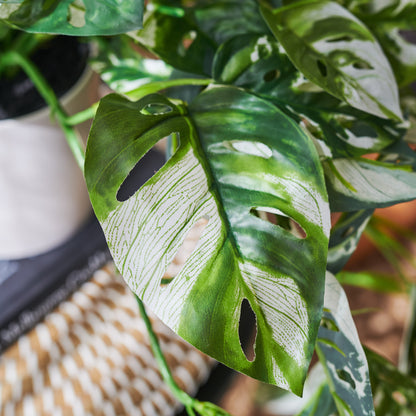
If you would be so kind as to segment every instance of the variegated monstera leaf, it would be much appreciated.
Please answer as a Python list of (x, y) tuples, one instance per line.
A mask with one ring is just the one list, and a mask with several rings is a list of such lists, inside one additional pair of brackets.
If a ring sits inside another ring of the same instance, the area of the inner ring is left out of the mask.
[(399, 101), (398, 89), (393, 72), (388, 61), (375, 37), (364, 24), (345, 8), (333, 1), (325, 0), (308, 0), (292, 3), (285, 7), (273, 9), (262, 5), (262, 13), (271, 30), (281, 43), (295, 66), (309, 79), (336, 97), (347, 102), (351, 106), (380, 117), (400, 120), (402, 116)]
[[(318, 155), (308, 136), (289, 118), (269, 102), (234, 87), (209, 87), (188, 108), (174, 103), (159, 95), (150, 95), (134, 103), (114, 94), (102, 99), (90, 134), (86, 157), (85, 174), (92, 203), (106, 235), (115, 262), (130, 287), (169, 326), (185, 339), (201, 350), (229, 366), (256, 378), (300, 393), (313, 350), (321, 315), (329, 228), (329, 211), (323, 176)], [(118, 190), (138, 161), (162, 138), (170, 134), (180, 135), (180, 146), (163, 167), (126, 201), (117, 200)], [(202, 217), (208, 220), (198, 244), (178, 274), (167, 285), (163, 276), (190, 229)], [(240, 344), (239, 332), (241, 304), (248, 301), (256, 317), (255, 359), (247, 358)]]
[(105, 2), (96, 0), (0, 0), (0, 19), (16, 27), (30, 32), (49, 33), (81, 36), (104, 35), (111, 35), (123, 33), (132, 30), (136, 30), (142, 27), (142, 21), (144, 4), (144, 0), (106, 0)]

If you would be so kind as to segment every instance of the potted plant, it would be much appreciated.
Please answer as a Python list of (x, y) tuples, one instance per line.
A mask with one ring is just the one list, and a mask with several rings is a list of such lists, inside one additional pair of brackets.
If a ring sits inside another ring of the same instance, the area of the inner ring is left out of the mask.
[[(73, 234), (91, 216), (91, 208), (83, 176), (71, 152), (59, 123), (51, 119), (50, 106), (58, 105), (55, 95), (60, 98), (59, 111), (73, 113), (84, 109), (86, 104), (91, 104), (97, 100), (97, 82), (92, 80), (92, 70), (86, 66), (88, 55), (88, 44), (78, 42), (76, 38), (46, 35), (30, 35), (21, 31), (8, 28), (1, 24), (1, 113), (0, 132), (2, 140), (1, 157), (1, 178), (0, 191), (3, 196), (0, 225), (2, 232), (0, 240), (0, 259), (12, 259), (28, 257), (45, 252), (59, 245)], [(73, 140), (87, 140), (89, 125), (84, 124), (76, 131), (71, 132)], [(33, 84), (30, 77), (34, 78)], [(41, 89), (40, 95), (37, 88)]]
[[(374, 353), (362, 350), (345, 294), (334, 274), (339, 273), (352, 253), (375, 208), (416, 199), (416, 161), (411, 136), (406, 135), (414, 109), (414, 93), (407, 87), (416, 77), (415, 46), (405, 40), (404, 31), (415, 30), (416, 3), (393, 0), (389, 2), (308, 0), (299, 2), (234, 0), (192, 2), (159, 0), (147, 3), (142, 29), (122, 27), (99, 12), (92, 14), (95, 1), (78, 5), (75, 25), (67, 2), (61, 2), (52, 10), (43, 9), (41, 18), (20, 22), (11, 14), (5, 18), (30, 30), (77, 34), (102, 34), (127, 33), (114, 39), (100, 39), (101, 51), (96, 65), (122, 94), (113, 94), (101, 99), (88, 140), (84, 172), (93, 208), (103, 228), (114, 260), (131, 289), (168, 325), (197, 348), (241, 372), (301, 395), (312, 356), (316, 350), (320, 364), (310, 373), (317, 389), (301, 414), (376, 414), (410, 414), (415, 411), (411, 364), (401, 373)], [(123, 196), (121, 191), (131, 172), (149, 150), (165, 136), (170, 136), (168, 162), (133, 195)], [(163, 275), (188, 234), (198, 221), (206, 222), (200, 240), (176, 277), (167, 281)], [(256, 336), (249, 352), (241, 347), (239, 329), (242, 303), (248, 304), (256, 320)], [(187, 402), (190, 414), (220, 414), (220, 410)], [(130, 39), (165, 63), (154, 62), (150, 71), (148, 59), (140, 55)], [(383, 277), (367, 274), (367, 287), (388, 286)], [(393, 376), (403, 400), (394, 399), (390, 381), (384, 374)], [(131, 68), (150, 77), (152, 81), (141, 86)], [(414, 347), (406, 348), (405, 361), (414, 363)], [(143, 9), (141, 2), (123, 1), (123, 6)], [(409, 327), (408, 346), (414, 345), (414, 326)], [(101, 15), (103, 26), (95, 25), (95, 17)], [(331, 226), (332, 213), (342, 214)], [(408, 282), (401, 289), (410, 293), (412, 284)]]

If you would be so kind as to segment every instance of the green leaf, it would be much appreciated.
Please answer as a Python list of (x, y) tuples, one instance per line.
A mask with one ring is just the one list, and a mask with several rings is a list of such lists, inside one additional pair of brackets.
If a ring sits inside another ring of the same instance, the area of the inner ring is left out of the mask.
[(213, 70), (213, 76), (218, 82), (236, 85), (255, 92), (275, 103), (281, 109), (301, 124), (311, 135), (322, 158), (361, 156), (370, 153), (375, 153), (394, 143), (403, 136), (403, 128), (390, 120), (383, 119), (355, 109), (346, 105), (313, 84), (297, 71), (278, 42), (268, 35), (260, 35), (248, 34), (234, 37), (223, 44), (219, 47), (214, 59)]
[(217, 45), (205, 34), (201, 30), (195, 23), (190, 15), (184, 9), (178, 8), (183, 13), (173, 14), (166, 11), (166, 8), (160, 7), (155, 7), (154, 9), (146, 13), (142, 30), (128, 34), (131, 36), (144, 47), (175, 68), (190, 73), (209, 76), (213, 56)]
[(336, 276), (339, 282), (343, 285), (351, 285), (379, 292), (380, 293), (403, 293), (404, 289), (402, 284), (395, 278), (391, 274), (371, 272), (361, 271), (363, 272), (357, 272), (341, 271)]
[(133, 90), (149, 82), (162, 81), (169, 79), (174, 69), (161, 60), (146, 58), (132, 47), (132, 40), (126, 36), (119, 36), (108, 38), (97, 38), (95, 42), (97, 46), (97, 55), (90, 61), (93, 68), (114, 92), (125, 93)]
[(289, 114), (305, 128), (314, 140), (319, 153), (322, 159), (350, 157), (358, 157), (379, 152), (401, 139), (404, 131), (400, 124), (365, 113), (339, 103), (334, 103), (332, 109), (322, 105), (323, 94), (309, 94), (309, 102), (300, 104), (295, 103), (291, 105)]
[[(351, 11), (367, 25), (377, 38), (391, 64), (395, 74), (397, 82), (401, 86), (407, 85), (416, 79), (416, 50), (414, 30), (416, 27), (416, 2), (403, 0), (389, 0), (381, 2), (374, 0), (366, 0), (368, 1), (354, 2), (348, 5)], [(412, 42), (408, 41), (410, 37), (414, 40)]]
[(9, 23), (27, 31), (81, 36), (102, 35), (111, 35), (123, 33), (141, 28), (144, 4), (142, 0), (108, 0), (104, 2), (99, 0), (54, 0), (50, 1), (42, 0), (23, 0), (16, 3), (6, 3), (0, 4), (0, 18), (4, 19)]
[[(149, 96), (135, 103), (111, 94), (102, 100), (89, 137), (85, 168), (87, 184), (94, 209), (102, 225), (117, 266), (133, 291), (147, 303), (165, 323), (193, 345), (229, 366), (251, 376), (280, 386), (300, 394), (311, 356), (321, 313), (329, 224), (329, 213), (322, 173), (317, 153), (309, 139), (289, 118), (268, 102), (237, 88), (229, 87), (212, 87), (200, 95), (189, 108), (178, 106), (158, 95)], [(180, 133), (180, 146), (168, 162), (139, 190), (124, 203), (117, 200), (118, 189), (136, 163), (160, 139), (172, 133)], [(209, 221), (196, 248), (179, 273), (167, 286), (161, 286), (161, 279), (189, 230), (202, 217)], [(254, 350), (256, 355), (252, 362), (247, 359), (241, 347), (238, 333), (241, 305), (246, 298), (256, 316), (257, 334)], [(279, 219), (291, 217), (306, 234), (305, 239), (293, 234), (286, 225), (279, 226), (261, 218), (262, 210)], [(148, 114), (151, 108), (158, 109), (158, 114)]]
[(362, 234), (373, 212), (371, 209), (354, 212), (343, 213), (337, 222), (331, 230), (329, 245), (327, 264), (327, 268), (330, 272), (335, 273), (339, 272), (344, 266), (355, 251)]
[(195, 8), (195, 18), (199, 27), (219, 45), (239, 35), (252, 34), (270, 34), (269, 30), (262, 17), (256, 0), (218, 0), (214, 2), (210, 0), (204, 0), (198, 2)]
[(364, 22), (369, 27), (387, 24), (393, 24), (399, 27), (406, 28), (416, 28), (416, 2), (413, 0), (386, 0), (382, 1), (376, 0), (343, 0), (348, 4), (344, 5), (347, 7)]
[(340, 415), (361, 416), (375, 415), (368, 368), (366, 356), (360, 342), (351, 314), (347, 298), (341, 286), (332, 274), (328, 272), (326, 278), (324, 308), (322, 323), (319, 329), (316, 349), (321, 363), (326, 370), (330, 389)]
[(309, 79), (330, 93), (354, 107), (384, 118), (402, 119), (398, 96), (397, 86), (388, 61), (376, 40), (369, 30), (352, 14), (346, 9), (332, 1), (311, 1), (298, 2), (285, 7), (273, 10), (265, 6), (261, 8), (263, 15), (271, 30), (283, 46), (296, 67)]
[(416, 174), (413, 170), (412, 166), (404, 166), (370, 160), (362, 158), (358, 159), (344, 159), (335, 159), (331, 162), (323, 162), (324, 169), (327, 181), (328, 192), (330, 196), (331, 209), (334, 211), (356, 211), (364, 209), (370, 209), (389, 206), (397, 203), (409, 201), (416, 198)]
[(386, 26), (388, 25), (373, 29), (391, 64), (394, 71), (397, 82), (401, 87), (409, 84), (416, 80), (416, 45), (410, 42), (401, 34), (400, 29), (396, 26)]
[(289, 102), (292, 94), (290, 90), (292, 84), (296, 82), (298, 77), (298, 72), (294, 67), (276, 40), (270, 35), (245, 34), (245, 35), (236, 36), (225, 42), (219, 47), (215, 56), (213, 66), (213, 77), (221, 83), (233, 84), (237, 86), (252, 90), (260, 94), (282, 98)]
[(365, 349), (370, 370), (371, 379), (371, 383), (375, 400), (375, 405), (377, 416), (412, 416), (416, 414), (416, 381), (412, 378), (402, 373), (391, 363), (384, 358), (369, 349)]
[(59, 0), (18, 0), (10, 1), (0, 0), (0, 18), (1, 20), (18, 27), (28, 27), (36, 22), (40, 19), (48, 15), (53, 12), (60, 2)]

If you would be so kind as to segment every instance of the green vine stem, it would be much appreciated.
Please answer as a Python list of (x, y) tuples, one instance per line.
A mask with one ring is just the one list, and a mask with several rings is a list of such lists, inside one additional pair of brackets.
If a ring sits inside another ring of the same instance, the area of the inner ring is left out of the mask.
[(176, 399), (184, 405), (187, 411), (189, 416), (195, 416), (199, 414), (202, 416), (232, 416), (224, 410), (209, 402), (201, 402), (190, 396), (185, 391), (181, 390), (175, 381), (161, 349), (157, 336), (153, 330), (152, 325), (145, 309), (143, 302), (135, 295), (139, 308), (141, 316), (144, 321), (149, 335), (150, 343), (153, 353), (161, 373), (163, 380), (170, 389)]
[(405, 327), (403, 341), (401, 347), (399, 358), (399, 370), (415, 378), (416, 374), (416, 285), (412, 285), (410, 293), (409, 313), (407, 321)]
[(15, 51), (8, 51), (1, 56), (0, 61), (0, 66), (13, 66), (17, 65), (21, 67), (34, 84), (40, 94), (44, 99), (50, 108), (52, 113), (61, 127), (76, 161), (82, 170), (84, 169), (85, 151), (84, 146), (80, 138), (74, 128), (67, 123), (68, 116), (65, 111), (61, 106), (54, 92), (37, 68), (31, 61), (21, 54)]

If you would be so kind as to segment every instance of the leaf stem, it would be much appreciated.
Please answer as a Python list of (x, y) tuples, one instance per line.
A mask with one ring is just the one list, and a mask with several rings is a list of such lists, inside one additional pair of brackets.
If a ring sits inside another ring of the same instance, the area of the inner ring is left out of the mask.
[(23, 55), (15, 51), (9, 51), (1, 56), (1, 60), (0, 65), (11, 66), (16, 65), (20, 66), (31, 80), (47, 104), (50, 108), (52, 113), (61, 127), (71, 150), (76, 160), (82, 171), (84, 167), (85, 153), (84, 145), (77, 133), (72, 126), (67, 124), (68, 116), (65, 111), (61, 106), (54, 92), (36, 66), (28, 59)]
[(187, 411), (189, 416), (195, 416), (199, 414), (203, 416), (232, 416), (224, 410), (209, 402), (201, 402), (190, 396), (179, 387), (175, 381), (168, 365), (162, 351), (158, 340), (146, 311), (143, 303), (139, 297), (135, 295), (139, 308), (140, 313), (147, 329), (152, 350), (163, 379), (166, 384), (170, 389), (176, 399), (184, 405)]
[(412, 285), (410, 293), (409, 315), (405, 326), (404, 335), (402, 343), (400, 350), (399, 359), (399, 370), (415, 378), (416, 374), (416, 285)]
[(74, 126), (84, 122), (93, 118), (94, 118), (95, 115), (98, 108), (99, 102), (92, 104), (90, 107), (75, 114), (70, 116), (67, 116), (66, 123), (69, 126)]

